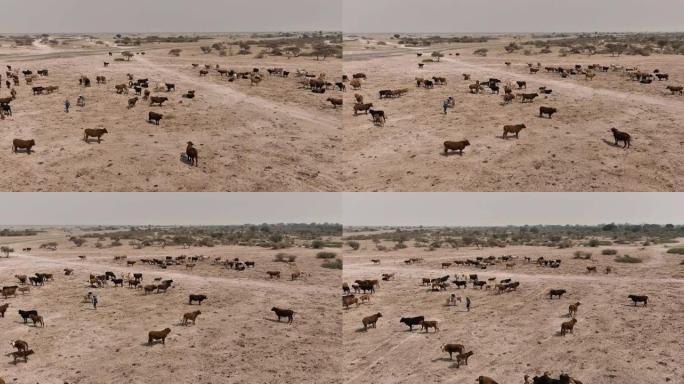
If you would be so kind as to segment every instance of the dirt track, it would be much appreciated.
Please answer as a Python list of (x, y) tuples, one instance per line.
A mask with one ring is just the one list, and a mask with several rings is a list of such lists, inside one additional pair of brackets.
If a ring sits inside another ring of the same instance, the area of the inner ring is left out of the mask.
[[(383, 281), (369, 303), (344, 311), (345, 382), (404, 383), (424, 382), (471, 383), (480, 375), (492, 377), (501, 384), (522, 383), (524, 374), (535, 376), (549, 370), (554, 377), (565, 371), (584, 383), (613, 383), (638, 384), (648, 382), (676, 382), (684, 379), (684, 372), (678, 362), (684, 354), (680, 341), (684, 335), (679, 319), (684, 315), (684, 306), (679, 298), (684, 292), (684, 271), (679, 264), (681, 257), (667, 254), (662, 246), (647, 247), (642, 250), (635, 246), (610, 247), (644, 259), (643, 264), (623, 264), (612, 261), (613, 256), (600, 256), (600, 248), (580, 249), (593, 252), (592, 261), (576, 260), (571, 257), (576, 248), (564, 250), (530, 247), (508, 247), (502, 250), (444, 249), (429, 252), (413, 248), (390, 252), (375, 252), (372, 242), (364, 242), (361, 251), (345, 251), (344, 281), (351, 284), (354, 280), (379, 278), (381, 273), (396, 273), (395, 280)], [(479, 278), (510, 278), (521, 283), (518, 291), (496, 294), (491, 290), (473, 289), (470, 283), (466, 289), (457, 289), (451, 284), (447, 292), (431, 292), (419, 283), (423, 277), (434, 278), (447, 275), (478, 274)], [(483, 270), (456, 265), (442, 270), (441, 263), (490, 255), (513, 255), (518, 257), (515, 268), (507, 270), (503, 264)], [(438, 333), (410, 332), (398, 319), (422, 314), (428, 320), (438, 320), (440, 329)], [(460, 343), (474, 352), (467, 365), (458, 368), (440, 348), (447, 343)], [(560, 324), (568, 319), (568, 304), (581, 301), (574, 335), (559, 336)], [(561, 268), (553, 269), (524, 263), (523, 256), (562, 259)], [(376, 328), (364, 332), (360, 319), (376, 312), (383, 313)], [(626, 295), (633, 293), (649, 295), (648, 308), (633, 307)], [(472, 300), (471, 312), (466, 312), (464, 304), (445, 306), (450, 293)], [(561, 299), (548, 300), (548, 289), (562, 288), (568, 291)], [(409, 257), (423, 257), (423, 263), (407, 266), (402, 262)], [(598, 265), (598, 274), (586, 274), (586, 265)], [(611, 266), (615, 272), (605, 275), (604, 266)], [(371, 264), (369, 259), (381, 259), (380, 265)]]
[[(297, 268), (310, 275), (299, 281), (290, 281), (288, 273), (296, 268), (272, 261), (274, 252), (259, 248), (225, 247), (185, 249), (172, 247), (135, 250), (127, 246), (104, 249), (68, 245), (62, 234), (57, 251), (38, 250), (38, 244), (56, 238), (41, 236), (9, 243), (17, 250), (27, 246), (34, 247), (29, 254), (19, 253), (0, 261), (3, 272), (0, 281), (3, 286), (16, 284), (14, 274), (55, 273), (55, 280), (42, 287), (33, 288), (29, 294), (0, 299), (0, 303), (11, 303), (5, 318), (0, 318), (3, 331), (0, 337), (3, 355), (11, 351), (10, 340), (23, 339), (37, 352), (26, 363), (11, 364), (11, 357), (4, 357), (0, 366), (0, 378), (19, 384), (40, 383), (50, 384), (108, 382), (153, 383), (181, 382), (214, 383), (271, 383), (294, 382), (304, 383), (339, 382), (340, 361), (336, 357), (339, 352), (341, 315), (337, 302), (340, 271), (320, 268), (312, 250), (294, 249), (287, 252), (298, 255)], [(166, 270), (138, 264), (130, 268), (112, 258), (125, 253), (130, 259), (202, 254), (212, 259), (218, 256), (228, 259), (235, 257), (256, 262), (256, 268), (240, 272), (213, 265), (209, 260), (200, 263), (191, 271), (180, 265)], [(152, 284), (154, 277), (174, 280), (173, 287), (166, 293), (145, 295), (139, 290), (109, 287), (98, 289), (87, 287), (89, 273), (100, 274), (110, 270), (118, 275), (142, 271), (145, 284)], [(17, 309), (37, 309), (45, 320), (45, 328), (24, 325), (17, 313)], [(172, 328), (165, 345), (147, 346), (147, 331)], [(278, 323), (270, 309), (274, 306), (295, 309), (294, 324)], [(183, 313), (202, 310), (195, 326), (181, 326), (180, 321)], [(97, 311), (81, 300), (88, 291), (96, 292), (100, 301)], [(187, 304), (190, 293), (205, 293), (209, 298), (200, 306)], [(279, 280), (269, 280), (265, 270), (281, 270), (284, 276)], [(62, 268), (74, 268), (74, 276), (63, 276)], [(78, 255), (87, 255), (86, 261), (79, 260)]]

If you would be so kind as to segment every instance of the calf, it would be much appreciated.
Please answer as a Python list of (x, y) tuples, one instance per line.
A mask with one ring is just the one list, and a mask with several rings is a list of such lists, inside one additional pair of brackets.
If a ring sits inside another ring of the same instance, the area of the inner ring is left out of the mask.
[(2, 318), (6, 317), (4, 316), (6, 311), (9, 306), (9, 303), (6, 303), (0, 306), (0, 317)]
[(667, 86), (666, 89), (670, 90), (673, 96), (675, 93), (679, 93), (681, 96), (684, 92), (684, 87), (682, 86)]
[(629, 148), (631, 145), (631, 137), (628, 133), (620, 131), (615, 128), (611, 128), (610, 130), (613, 134), (615, 142), (616, 147), (620, 141), (624, 142), (623, 148)]
[(364, 330), (367, 330), (368, 327), (376, 328), (376, 324), (378, 320), (383, 315), (380, 313), (376, 313), (376, 314), (369, 316), (365, 317), (362, 319), (362, 323), (364, 327)]
[(281, 309), (276, 307), (272, 307), (271, 311), (275, 312), (275, 313), (278, 318), (278, 322), (280, 322), (280, 319), (284, 317), (288, 319), (288, 324), (292, 324), (293, 320), (294, 311), (289, 309)]
[(129, 109), (135, 107), (136, 104), (139, 98), (137, 96), (129, 99), (128, 100), (128, 107)]
[(106, 128), (102, 128), (94, 129), (86, 128), (84, 131), (84, 140), (85, 142), (89, 142), (89, 137), (95, 137), (97, 138), (97, 142), (100, 143), (101, 141), (101, 137), (108, 132)]
[(573, 333), (574, 326), (577, 322), (577, 319), (573, 318), (573, 319), (567, 322), (563, 322), (561, 325), (561, 336), (566, 336), (564, 335), (568, 332)]
[(201, 310), (197, 310), (197, 311), (186, 313), (183, 315), (182, 324), (187, 325), (191, 320), (194, 326), (197, 317), (201, 314)]
[(469, 365), (468, 364), (468, 358), (473, 355), (473, 351), (470, 351), (466, 353), (461, 353), (457, 355), (457, 368), (459, 368), (461, 364)]
[(581, 305), (580, 301), (569, 305), (569, 315), (573, 317), (573, 318), (576, 316), (579, 305)]
[(438, 322), (433, 320), (434, 321), (424, 321), (424, 320), (420, 322), (421, 328), (423, 331), (424, 329), (426, 333), (427, 332), (429, 331), (429, 328), (434, 328), (436, 333), (439, 329), (438, 326)]
[(40, 324), (42, 328), (44, 325), (43, 317), (36, 314), (30, 314), (29, 317), (33, 323), (34, 327), (37, 327), (37, 324)]
[(198, 166), (198, 152), (196, 148), (194, 148), (194, 144), (190, 141), (188, 141), (187, 144), (186, 151), (186, 155), (189, 161), (191, 166), (193, 165)]

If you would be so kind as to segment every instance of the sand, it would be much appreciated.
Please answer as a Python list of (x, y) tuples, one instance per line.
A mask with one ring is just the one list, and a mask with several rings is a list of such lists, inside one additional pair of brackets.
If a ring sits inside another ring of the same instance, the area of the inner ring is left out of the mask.
[[(273, 262), (275, 251), (259, 248), (225, 246), (210, 248), (152, 247), (134, 251), (127, 244), (120, 247), (97, 249), (87, 244), (80, 248), (68, 243), (64, 232), (52, 232), (22, 239), (0, 239), (17, 250), (9, 259), (0, 258), (0, 282), (3, 286), (16, 284), (14, 274), (55, 273), (55, 281), (31, 290), (29, 294), (0, 300), (11, 304), (4, 318), (0, 318), (2, 359), (0, 363), (0, 376), (5, 382), (21, 384), (104, 383), (124, 382), (131, 383), (338, 383), (341, 360), (337, 358), (341, 344), (341, 310), (337, 304), (341, 271), (321, 268), (313, 250), (296, 248), (285, 251), (299, 256), (295, 267)], [(178, 265), (167, 269), (137, 264), (131, 268), (112, 257), (126, 254), (129, 260), (186, 254), (256, 261), (256, 267), (240, 272), (213, 265), (208, 261), (200, 262), (192, 271)], [(87, 287), (89, 273), (102, 274), (106, 271), (118, 274), (143, 272), (145, 283), (152, 284), (155, 277), (174, 280), (173, 287), (166, 293), (145, 295), (139, 290), (109, 287), (98, 289)], [(5, 355), (14, 349), (8, 344), (15, 339), (25, 340), (36, 353), (28, 361), (15, 364)], [(17, 309), (37, 309), (45, 320), (45, 328), (23, 325)], [(172, 330), (165, 344), (146, 345), (148, 331), (168, 328)], [(294, 309), (294, 324), (277, 323), (272, 306)], [(180, 324), (183, 313), (202, 310), (196, 325), (184, 326)], [(81, 300), (90, 290), (100, 298), (97, 310)], [(188, 294), (201, 294), (209, 296), (201, 306), (188, 304)], [(58, 251), (39, 250), (38, 245), (49, 240), (59, 241)], [(297, 268), (308, 275), (302, 280), (290, 281), (289, 272)], [(279, 280), (268, 280), (265, 270), (281, 270), (284, 276)], [(63, 276), (63, 268), (74, 268), (74, 276)], [(26, 246), (34, 248), (29, 252), (20, 252)], [(87, 255), (86, 260), (80, 260), (77, 255)]]
[[(683, 125), (684, 97), (671, 95), (665, 86), (684, 84), (684, 67), (680, 56), (656, 54), (648, 57), (597, 55), (574, 55), (560, 57), (555, 46), (551, 54), (526, 56), (522, 54), (506, 54), (502, 48), (512, 39), (505, 37), (485, 43), (440, 45), (429, 48), (410, 48), (396, 45), (385, 35), (372, 35), (369, 39), (349, 38), (345, 41), (344, 72), (348, 74), (363, 72), (368, 76), (361, 89), (345, 95), (344, 128), (344, 161), (345, 183), (350, 191), (679, 191), (684, 180), (679, 170), (684, 163), (681, 148), (684, 139), (679, 128)], [(670, 75), (669, 81), (657, 81), (647, 85), (627, 80), (622, 72), (598, 73), (592, 81), (576, 75), (563, 80), (558, 74), (546, 73), (543, 66), (586, 66), (595, 63), (607, 65), (637, 66), (646, 71), (657, 69)], [(486, 89), (483, 94), (468, 94), (468, 86), (477, 80), (486, 81), (492, 76), (505, 82), (527, 81), (527, 91), (513, 91), (534, 93), (542, 86), (552, 89), (551, 95), (523, 104), (518, 100), (509, 105), (502, 105), (502, 98)], [(377, 109), (384, 110), (388, 119), (383, 127), (374, 127), (369, 115), (353, 116), (354, 93), (359, 93)], [(442, 155), (444, 141), (468, 139), (471, 144), (462, 155)], [(447, 77), (448, 84), (429, 90), (415, 87), (415, 77), (431, 78), (433, 76)], [(612, 127), (630, 133), (633, 138), (631, 150), (613, 146)], [(526, 124), (519, 138), (502, 139), (503, 124)], [(409, 88), (408, 94), (399, 98), (379, 100), (378, 90)], [(439, 63), (426, 63), (423, 70), (416, 64), (436, 50), (442, 51), (445, 56)], [(538, 117), (540, 105), (555, 107), (559, 110), (551, 119)], [(449, 96), (455, 97), (455, 107), (444, 116), (441, 103)], [(541, 72), (531, 75), (527, 63), (542, 63)], [(473, 56), (476, 48), (489, 48), (488, 57)], [(462, 73), (471, 74), (471, 81), (463, 80)], [(389, 45), (377, 45), (377, 41), (385, 41)], [(415, 54), (419, 52), (425, 53), (420, 59)]]
[[(350, 284), (357, 279), (379, 279), (382, 273), (397, 273), (394, 280), (380, 282), (380, 287), (368, 303), (344, 311), (344, 382), (403, 383), (427, 382), (444, 383), (473, 383), (480, 375), (489, 376), (501, 384), (523, 383), (523, 375), (540, 375), (547, 371), (555, 378), (563, 371), (584, 383), (614, 383), (631, 384), (684, 381), (684, 371), (679, 363), (684, 356), (682, 318), (684, 307), (681, 297), (684, 292), (684, 266), (680, 265), (681, 256), (668, 254), (662, 245), (647, 246), (625, 245), (609, 247), (644, 259), (642, 264), (615, 263), (612, 256), (602, 256), (600, 250), (605, 247), (559, 249), (523, 246), (478, 250), (474, 248), (440, 249), (431, 252), (411, 247), (400, 251), (378, 252), (370, 241), (363, 241), (361, 251), (345, 251), (344, 281)], [(420, 284), (422, 278), (476, 273), (481, 278), (510, 279), (521, 282), (518, 291), (496, 294), (491, 290), (473, 289), (471, 284), (460, 290), (451, 284), (447, 292), (432, 292)], [(507, 270), (503, 263), (483, 271), (475, 267), (454, 266), (442, 270), (441, 262), (491, 256), (512, 255), (518, 257), (515, 267)], [(419, 316), (439, 321), (440, 332), (427, 334), (415, 329), (412, 333), (399, 321), (400, 317)], [(447, 343), (460, 343), (473, 353), (467, 364), (459, 368), (440, 347)], [(568, 305), (580, 301), (574, 333), (563, 337), (559, 335), (561, 323), (569, 320)], [(554, 269), (525, 263), (524, 256), (562, 259), (561, 267)], [(464, 304), (448, 307), (445, 300), (451, 293), (472, 299), (471, 312), (466, 312)], [(361, 318), (379, 312), (383, 313), (376, 329), (363, 332)], [(648, 307), (634, 307), (628, 298), (629, 294), (649, 295)], [(561, 299), (548, 300), (548, 290), (562, 288), (568, 291)], [(577, 250), (593, 252), (592, 260), (575, 260), (572, 255)], [(423, 257), (423, 263), (407, 266), (402, 262), (411, 257)], [(586, 267), (592, 265), (598, 266), (598, 273), (587, 274)], [(613, 267), (613, 273), (604, 274), (605, 266)], [(380, 265), (372, 264), (370, 259), (381, 259)]]
[[(300, 87), (293, 74), (288, 79), (266, 75), (259, 86), (250, 86), (248, 79), (230, 83), (213, 69), (207, 77), (199, 78), (199, 69), (191, 67), (191, 63), (219, 65), (223, 68), (244, 71), (281, 67), (294, 73), (299, 68), (337, 78), (342, 66), (341, 60), (333, 58), (317, 61), (311, 57), (276, 57), (254, 58), (255, 54), (220, 57), (215, 53), (203, 54), (198, 47), (229, 39), (225, 36), (217, 36), (194, 44), (149, 43), (135, 48), (96, 46), (82, 39), (65, 46), (52, 47), (37, 43), (31, 47), (11, 48), (5, 43), (0, 48), (0, 63), (24, 70), (49, 69), (49, 76), (35, 81), (33, 85), (59, 86), (59, 90), (51, 94), (33, 96), (31, 89), (22, 78), (17, 97), (12, 103), (13, 116), (1, 121), (7, 150), (0, 151), (1, 172), (5, 175), (4, 191), (340, 191), (341, 172), (336, 164), (341, 152), (341, 111), (332, 109), (326, 98), (339, 96), (342, 92), (329, 90), (326, 94), (314, 94)], [(152, 94), (170, 98), (162, 107), (151, 107), (141, 99), (133, 109), (126, 108), (129, 96), (116, 94), (114, 85), (128, 82), (127, 72), (138, 78), (149, 78)], [(179, 160), (187, 141), (192, 141), (199, 152), (199, 167), (193, 168)], [(13, 138), (35, 139), (34, 154), (13, 154), (10, 149)], [(84, 128), (106, 128), (109, 132), (100, 144), (83, 142)], [(134, 56), (129, 62), (113, 62), (119, 53), (126, 49), (147, 54)], [(154, 86), (166, 82), (176, 84), (176, 92), (154, 92)], [(165, 114), (159, 126), (146, 122), (149, 111)], [(80, 88), (78, 80), (84, 74), (94, 82), (90, 88)], [(9, 97), (4, 71), (0, 97)], [(192, 101), (180, 96), (191, 89), (198, 95)], [(95, 76), (105, 76), (108, 81), (104, 86), (95, 84)], [(69, 114), (63, 112), (64, 99), (69, 99), (72, 106)], [(79, 94), (86, 98), (86, 107), (75, 106)], [(183, 49), (179, 58), (167, 54), (173, 48)], [(105, 69), (103, 61), (111, 62)], [(114, 43), (102, 37), (110, 46)]]

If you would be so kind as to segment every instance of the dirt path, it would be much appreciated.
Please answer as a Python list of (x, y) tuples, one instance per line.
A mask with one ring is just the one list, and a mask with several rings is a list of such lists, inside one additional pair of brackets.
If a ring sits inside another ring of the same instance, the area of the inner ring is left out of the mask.
[(197, 77), (192, 77), (174, 69), (171, 67), (153, 63), (147, 57), (138, 57), (136, 61), (152, 70), (162, 72), (202, 90), (207, 91), (219, 97), (220, 101), (228, 106), (235, 106), (236, 104), (245, 103), (255, 108), (255, 110), (266, 109), (278, 114), (316, 124), (327, 125), (336, 125), (340, 122), (333, 118), (324, 117), (296, 107), (279, 103), (263, 98), (246, 94), (229, 87), (207, 82)]

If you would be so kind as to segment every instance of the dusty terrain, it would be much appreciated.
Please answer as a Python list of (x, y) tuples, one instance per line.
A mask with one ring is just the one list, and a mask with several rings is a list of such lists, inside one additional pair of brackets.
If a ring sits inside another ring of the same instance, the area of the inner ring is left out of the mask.
[[(154, 247), (136, 250), (127, 245), (111, 248), (97, 249), (87, 244), (80, 249), (67, 242), (64, 232), (54, 231), (25, 238), (1, 238), (2, 245), (10, 245), (17, 251), (8, 258), (0, 258), (0, 285), (16, 285), (15, 274), (54, 273), (54, 282), (35, 288), (27, 294), (0, 300), (10, 305), (5, 318), (0, 318), (2, 358), (0, 376), (6, 383), (33, 384), (92, 383), (96, 382), (159, 383), (338, 383), (341, 360), (337, 358), (341, 344), (341, 311), (337, 302), (341, 270), (321, 268), (313, 250), (294, 248), (285, 251), (298, 256), (295, 267), (273, 262), (274, 251), (259, 248), (239, 247), (190, 248)], [(210, 260), (200, 262), (192, 271), (178, 265), (165, 270), (138, 263), (133, 267), (114, 261), (113, 256), (127, 255), (128, 260), (181, 255), (198, 255), (255, 261), (257, 265), (244, 271), (235, 271), (211, 264)], [(88, 286), (88, 274), (103, 274), (110, 270), (118, 276), (126, 273), (143, 272), (143, 283), (152, 284), (155, 277), (173, 280), (173, 287), (166, 293), (144, 295), (140, 290), (109, 287), (94, 289)], [(35, 352), (28, 361), (15, 364), (5, 355), (14, 349), (8, 344), (15, 339), (24, 339)], [(45, 328), (24, 325), (17, 313), (18, 309), (36, 309), (45, 319)], [(165, 344), (146, 345), (148, 331), (167, 328), (172, 330)], [(294, 309), (294, 324), (277, 323), (272, 306)], [(196, 325), (184, 326), (180, 324), (183, 313), (202, 310)], [(209, 297), (201, 306), (188, 304), (188, 294), (205, 294)], [(100, 298), (97, 310), (82, 300), (90, 290)], [(39, 244), (55, 240), (59, 243), (57, 251), (39, 250)], [(308, 275), (302, 280), (290, 281), (289, 272), (297, 268)], [(266, 275), (266, 270), (280, 270), (284, 276), (279, 280), (269, 280)], [(63, 276), (63, 268), (74, 268), (74, 276)], [(31, 252), (20, 252), (24, 247), (32, 247)]]
[[(683, 382), (684, 374), (680, 362), (684, 356), (682, 318), (684, 314), (684, 266), (680, 264), (682, 257), (665, 253), (664, 246), (615, 245), (610, 248), (644, 259), (642, 264), (615, 263), (612, 256), (601, 256), (602, 247), (560, 249), (523, 246), (479, 250), (475, 248), (425, 250), (411, 247), (400, 251), (378, 252), (370, 241), (364, 241), (359, 251), (345, 251), (344, 281), (350, 284), (357, 279), (379, 279), (382, 273), (397, 273), (393, 280), (383, 281), (368, 303), (344, 311), (343, 337), (345, 382), (400, 383), (430, 382), (441, 383), (473, 383), (480, 375), (489, 376), (501, 384), (523, 383), (523, 375), (541, 375), (547, 370), (555, 379), (563, 371), (584, 383), (614, 383), (629, 384)], [(517, 291), (495, 294), (493, 290), (473, 289), (470, 283), (465, 290), (450, 284), (447, 291), (433, 292), (421, 284), (421, 278), (459, 275), (472, 273), (481, 278), (510, 279), (521, 282)], [(440, 263), (491, 256), (511, 255), (517, 257), (514, 268), (508, 270), (503, 263), (485, 269), (452, 265), (444, 270)], [(420, 315), (439, 322), (439, 332), (427, 334), (415, 329), (411, 333), (398, 319)], [(466, 366), (458, 367), (440, 347), (447, 343), (460, 343), (473, 353)], [(574, 334), (559, 336), (561, 323), (569, 320), (568, 305), (580, 301)], [(525, 255), (535, 260), (539, 257), (562, 260), (561, 267), (554, 269), (524, 262)], [(378, 312), (383, 313), (376, 328), (363, 332), (361, 318)], [(445, 306), (450, 293), (473, 300), (470, 312), (466, 312), (464, 304)], [(635, 307), (626, 296), (630, 294), (649, 295), (648, 307)], [(549, 289), (566, 289), (567, 293), (560, 299), (548, 300)], [(592, 260), (572, 259), (576, 250), (593, 253)], [(422, 263), (405, 265), (403, 261), (412, 257), (424, 258)], [(598, 266), (598, 273), (587, 274), (586, 266)], [(605, 274), (605, 266), (613, 267), (613, 273)], [(372, 264), (370, 259), (381, 259), (380, 264)]]
[[(224, 58), (215, 53), (203, 54), (199, 46), (209, 46), (216, 42), (236, 42), (241, 36), (213, 35), (196, 43), (145, 43), (138, 47), (117, 47), (110, 36), (99, 36), (104, 44), (97, 45), (87, 38), (73, 37), (68, 43), (52, 47), (35, 41), (33, 46), (13, 48), (5, 40), (0, 43), (0, 63), (3, 67), (0, 97), (7, 97), (5, 64), (21, 71), (49, 69), (49, 76), (39, 78), (27, 86), (21, 73), (16, 99), (11, 104), (13, 115), (1, 121), (5, 138), (0, 156), (5, 190), (14, 191), (324, 191), (340, 190), (341, 173), (336, 165), (341, 153), (341, 111), (332, 109), (325, 99), (342, 93), (330, 90), (324, 94), (314, 94), (300, 87), (293, 73), (299, 68), (318, 74), (326, 73), (329, 78), (340, 76), (342, 63), (340, 59), (330, 58), (318, 61), (313, 57), (276, 57), (254, 58), (261, 48), (253, 46), (251, 55), (237, 55), (237, 46)], [(127, 72), (136, 78), (149, 78), (151, 94), (170, 98), (161, 108), (140, 100), (134, 108), (127, 109), (127, 100), (135, 96), (132, 88), (129, 95), (116, 94), (114, 85), (128, 83)], [(230, 83), (213, 69), (218, 64), (221, 68), (243, 71), (281, 67), (292, 72), (289, 78), (265, 75), (259, 86), (251, 86), (248, 79)], [(193, 168), (179, 159), (188, 141), (192, 141), (199, 152), (199, 168)], [(36, 140), (33, 154), (13, 154), (10, 150), (13, 138)], [(107, 128), (101, 144), (83, 142), (84, 128)], [(59, 86), (55, 93), (33, 96), (31, 86)], [(148, 123), (147, 118), (149, 111), (161, 112), (164, 116), (159, 126)], [(199, 68), (193, 68), (191, 63), (212, 65), (209, 76), (199, 78)], [(125, 49), (138, 53), (128, 62), (114, 62)], [(176, 92), (155, 91), (155, 85), (175, 82)], [(90, 88), (79, 87), (80, 76), (87, 76), (93, 81)], [(196, 90), (196, 97), (191, 100), (180, 96), (190, 90)], [(86, 98), (86, 107), (78, 107), (76, 101), (80, 94)], [(95, 84), (95, 76), (106, 76), (107, 84)], [(169, 56), (169, 49), (183, 49), (179, 57)], [(71, 113), (64, 113), (64, 99), (71, 101)]]
[[(374, 126), (368, 114), (353, 115), (354, 92), (348, 91), (345, 96), (344, 119), (344, 168), (346, 189), (354, 191), (679, 191), (684, 179), (679, 169), (684, 165), (682, 153), (684, 98), (670, 95), (666, 85), (684, 85), (684, 66), (681, 55), (654, 54), (649, 57), (573, 54), (560, 58), (557, 47), (552, 47), (552, 53), (527, 56), (521, 52), (508, 54), (502, 48), (513, 40), (506, 36), (484, 43), (441, 44), (425, 48), (404, 47), (389, 39), (389, 35), (372, 35), (364, 37), (346, 37), (343, 70), (348, 76), (363, 71), (368, 77), (358, 92), (377, 109), (384, 110), (388, 118), (383, 127)], [(587, 80), (582, 75), (562, 79), (558, 73), (545, 73), (544, 66), (594, 65), (637, 67), (651, 73), (655, 68), (669, 75), (669, 80), (643, 84), (628, 80), (622, 71), (598, 72), (593, 80)], [(503, 84), (519, 80), (527, 82), (527, 90), (513, 92), (537, 92), (543, 85), (553, 92), (523, 105), (519, 99), (502, 106)], [(502, 79), (501, 95), (490, 94), (489, 89), (480, 94), (469, 94), (468, 85), (490, 78)], [(443, 156), (443, 141), (470, 140), (463, 155)], [(626, 150), (613, 145), (612, 126), (627, 132), (633, 137), (632, 147)], [(434, 89), (416, 88), (415, 78), (447, 77), (448, 85), (436, 85)], [(509, 124), (526, 124), (519, 138), (502, 139), (502, 126)], [(379, 100), (379, 89), (410, 89), (404, 97)], [(421, 70), (417, 64), (434, 52), (439, 51), (445, 55), (439, 62), (427, 63)], [(551, 119), (539, 117), (539, 106), (557, 107), (558, 111)], [(455, 97), (455, 107), (444, 116), (441, 103), (449, 96)], [(530, 74), (527, 63), (542, 63), (538, 74)], [(490, 50), (485, 58), (472, 53), (481, 47)], [(471, 74), (471, 81), (463, 80), (463, 73)]]

